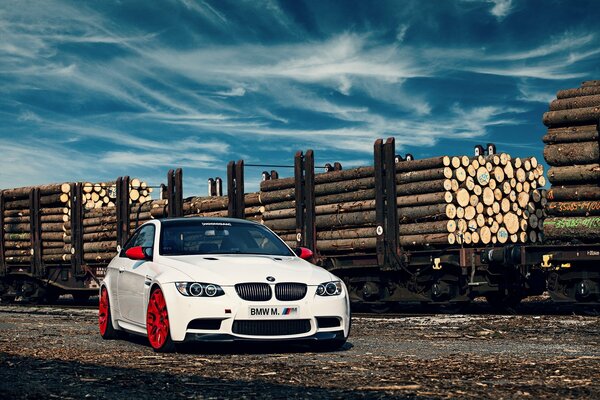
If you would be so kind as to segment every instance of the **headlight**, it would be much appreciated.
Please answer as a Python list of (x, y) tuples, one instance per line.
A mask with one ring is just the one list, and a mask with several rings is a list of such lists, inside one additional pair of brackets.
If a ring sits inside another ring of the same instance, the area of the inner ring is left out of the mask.
[(198, 297), (216, 297), (224, 295), (223, 289), (218, 285), (209, 283), (191, 282), (176, 282), (175, 284), (177, 289), (181, 294), (185, 296)]
[(316, 294), (320, 296), (334, 296), (342, 294), (342, 283), (339, 281), (333, 281), (331, 282), (326, 282), (321, 284), (317, 287)]

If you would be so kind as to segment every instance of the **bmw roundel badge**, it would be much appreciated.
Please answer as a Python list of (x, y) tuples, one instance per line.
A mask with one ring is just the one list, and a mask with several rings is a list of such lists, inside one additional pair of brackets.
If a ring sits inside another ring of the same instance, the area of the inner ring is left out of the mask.
[(267, 275), (266, 280), (270, 282), (274, 282), (275, 280), (275, 278), (271, 276), (268, 276)]

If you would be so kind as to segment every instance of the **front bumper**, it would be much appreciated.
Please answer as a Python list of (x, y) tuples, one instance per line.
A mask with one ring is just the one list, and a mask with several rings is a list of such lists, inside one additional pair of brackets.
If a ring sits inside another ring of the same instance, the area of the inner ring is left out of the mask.
[(222, 333), (187, 333), (183, 342), (263, 342), (271, 342), (275, 341), (286, 342), (293, 341), (293, 342), (333, 340), (342, 340), (346, 338), (343, 330), (338, 331), (328, 332), (318, 332), (309, 336), (298, 337), (285, 339), (274, 337), (263, 338), (265, 337), (256, 337), (250, 338)]
[[(322, 297), (316, 295), (311, 286), (305, 298), (299, 301), (280, 301), (273, 299), (267, 302), (256, 302), (241, 300), (233, 287), (223, 287), (225, 294), (216, 298), (196, 297), (187, 297), (180, 294), (172, 283), (162, 284), (162, 290), (166, 300), (169, 317), (170, 332), (172, 340), (176, 342), (195, 341), (229, 342), (234, 341), (271, 341), (308, 340), (326, 340), (347, 338), (350, 328), (350, 308), (346, 289), (340, 296)], [(249, 308), (258, 307), (292, 307), (297, 308), (297, 314), (292, 316), (280, 317), (279, 320), (295, 321), (302, 320), (310, 322), (310, 328), (303, 333), (286, 335), (247, 335), (234, 332), (234, 321), (263, 321), (275, 319), (271, 317), (260, 318), (250, 315)], [(190, 327), (190, 323), (196, 320), (221, 320), (218, 329), (194, 329)], [(332, 317), (340, 319), (339, 326), (319, 327), (317, 321), (319, 317)]]

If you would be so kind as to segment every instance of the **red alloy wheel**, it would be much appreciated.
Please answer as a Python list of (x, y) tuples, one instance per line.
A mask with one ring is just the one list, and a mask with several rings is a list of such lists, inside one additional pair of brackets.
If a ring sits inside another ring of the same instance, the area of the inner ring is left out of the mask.
[(161, 290), (157, 289), (151, 294), (148, 306), (147, 317), (147, 330), (149, 342), (153, 348), (159, 350), (164, 347), (169, 338), (169, 321), (165, 298)]
[(103, 337), (105, 335), (107, 328), (108, 324), (109, 312), (109, 303), (108, 294), (106, 288), (102, 288), (99, 304), (98, 321), (100, 333)]

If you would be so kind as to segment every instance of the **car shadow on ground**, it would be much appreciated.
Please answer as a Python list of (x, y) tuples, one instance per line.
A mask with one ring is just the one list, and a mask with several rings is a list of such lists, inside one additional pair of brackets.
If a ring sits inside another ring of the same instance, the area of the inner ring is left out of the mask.
[[(407, 398), (394, 396), (388, 392), (369, 390), (358, 390), (296, 386), (273, 382), (263, 378), (246, 380), (213, 378), (201, 376), (193, 373), (173, 371), (177, 364), (165, 359), (164, 365), (152, 365), (153, 371), (141, 361), (140, 368), (126, 368), (73, 361), (51, 360), (18, 356), (0, 353), (0, 392), (3, 398), (36, 399), (59, 398), (113, 399), (126, 398), (146, 400), (181, 398), (213, 398), (310, 399), (350, 399)], [(248, 369), (253, 375), (260, 376), (260, 371), (256, 370), (252, 371), (252, 365), (242, 366)], [(208, 375), (212, 374), (205, 368), (218, 368), (208, 363), (201, 368)]]

